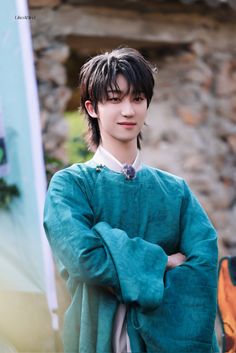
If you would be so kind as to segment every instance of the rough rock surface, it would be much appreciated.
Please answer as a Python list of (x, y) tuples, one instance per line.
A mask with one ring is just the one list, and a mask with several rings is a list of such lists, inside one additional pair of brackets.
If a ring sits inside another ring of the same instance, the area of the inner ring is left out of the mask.
[(70, 67), (69, 63), (72, 53), (76, 53), (78, 60), (72, 76), (77, 77), (81, 60), (96, 53), (121, 45), (132, 46), (141, 50), (159, 69), (154, 97), (148, 116), (148, 126), (144, 128), (144, 140), (142, 152), (145, 162), (185, 178), (210, 216), (219, 233), (220, 256), (232, 254), (236, 256), (236, 67), (236, 13), (225, 6), (217, 9), (201, 8), (201, 4), (188, 6), (173, 2), (173, 7), (161, 2), (151, 10), (141, 11), (134, 1), (129, 9), (114, 8), (110, 5), (104, 8), (89, 1), (87, 7), (85, 2), (71, 1), (47, 0), (30, 0), (31, 15), (37, 17), (31, 24), (41, 110), (41, 122), (45, 152), (49, 155), (62, 159), (66, 164), (67, 158), (64, 147), (64, 142), (67, 137), (67, 127), (63, 115), (73, 90), (76, 91), (76, 85), (69, 87), (68, 78)]
[[(149, 127), (145, 127), (143, 154), (146, 162), (182, 176), (186, 178), (219, 228), (220, 237), (230, 253), (235, 254), (235, 225), (233, 221), (219, 226), (218, 215), (226, 211), (230, 220), (233, 217), (236, 197), (236, 98), (236, 40), (233, 34), (236, 28), (236, 14), (225, 7), (221, 9), (210, 9), (207, 17), (200, 7), (187, 7), (176, 2), (172, 9), (164, 3), (156, 6), (154, 13), (148, 10), (141, 15), (136, 1), (133, 10), (115, 9), (111, 6), (105, 7), (83, 6), (78, 2), (62, 3), (58, 0), (30, 0), (31, 12), (37, 19), (31, 22), (40, 100), (43, 137), (45, 151), (52, 156), (60, 156), (66, 163), (67, 159), (63, 145), (67, 135), (66, 124), (62, 116), (72, 93), (67, 81), (68, 68), (67, 63), (72, 51), (77, 53), (78, 58), (91, 55), (103, 49), (113, 48), (113, 43), (131, 45), (144, 51), (158, 68), (157, 87), (149, 114)], [(79, 66), (78, 70), (74, 69), (74, 75), (78, 76)]]

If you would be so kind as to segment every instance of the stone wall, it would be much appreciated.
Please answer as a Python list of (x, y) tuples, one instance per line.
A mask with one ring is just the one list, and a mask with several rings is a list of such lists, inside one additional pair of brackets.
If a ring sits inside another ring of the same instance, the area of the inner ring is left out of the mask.
[(184, 177), (198, 196), (200, 200), (219, 232), (221, 247), (221, 256), (227, 253), (236, 255), (236, 171), (235, 167), (236, 161), (236, 81), (235, 77), (236, 62), (234, 53), (221, 51), (205, 52), (198, 42), (198, 47), (190, 46), (189, 50), (173, 57), (169, 57), (159, 62), (160, 72), (157, 81), (158, 88), (149, 116), (149, 125), (146, 129), (144, 155), (147, 162)]
[(78, 75), (80, 63), (87, 57), (122, 44), (134, 47), (142, 51), (158, 68), (154, 98), (149, 112), (148, 125), (144, 130), (143, 154), (145, 162), (184, 177), (197, 195), (219, 232), (220, 256), (231, 254), (236, 256), (236, 67), (236, 13), (226, 6), (216, 9), (211, 9), (200, 4), (186, 6), (173, 1), (171, 6), (161, 2), (152, 7), (150, 11), (142, 11), (133, 3), (133, 9), (115, 9), (111, 7), (96, 7), (96, 2), (89, 1), (90, 7), (76, 5), (76, 1), (70, 1), (70, 6), (59, 0), (30, 0), (31, 7), (30, 14), (37, 17), (31, 23), (41, 109), (41, 118), (44, 147), (46, 154), (67, 161), (64, 145), (67, 135), (67, 127), (63, 114), (77, 86), (69, 87), (67, 82), (68, 68), (72, 54), (78, 59), (78, 69), (74, 71), (74, 77)]
[(236, 13), (228, 8), (212, 9), (198, 5), (186, 6), (176, 3), (168, 6), (160, 3), (155, 9), (141, 14), (137, 8), (126, 10), (96, 7), (93, 1), (90, 7), (63, 4), (58, 0), (30, 0), (31, 15), (37, 17), (31, 23), (41, 110), (41, 117), (44, 148), (47, 155), (62, 159), (66, 164), (67, 158), (64, 146), (68, 129), (63, 114), (75, 87), (67, 87), (67, 63), (72, 51), (78, 56), (78, 70), (73, 73), (77, 78), (80, 59), (96, 53), (103, 49), (110, 49), (121, 44), (129, 45), (140, 49), (158, 67), (157, 86), (149, 116), (149, 127), (145, 128), (143, 154), (146, 162), (185, 177), (198, 196), (219, 231), (222, 255), (227, 253), (236, 254), (236, 174), (235, 169), (236, 157), (236, 58), (235, 54), (236, 40), (234, 35), (236, 27)]
[(71, 95), (71, 90), (66, 86), (67, 78), (66, 71), (63, 65), (69, 54), (69, 50), (68, 46), (54, 39), (51, 40), (48, 38), (39, 34), (40, 35), (34, 38), (33, 43), (37, 75), (41, 114), (41, 123), (43, 138), (44, 148), (47, 154), (51, 156), (62, 160), (66, 163), (67, 159), (64, 147), (64, 143), (67, 137), (68, 128), (63, 115), (68, 101)]

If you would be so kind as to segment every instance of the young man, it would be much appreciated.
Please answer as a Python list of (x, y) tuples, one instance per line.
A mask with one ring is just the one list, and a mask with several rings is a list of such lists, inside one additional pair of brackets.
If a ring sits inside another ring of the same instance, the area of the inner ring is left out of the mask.
[(94, 158), (86, 163), (74, 165), (56, 173), (50, 183), (45, 208), (45, 229), (55, 257), (71, 293), (72, 301), (65, 315), (64, 328), (64, 348), (66, 353), (144, 352), (167, 353), (209, 353), (218, 352), (214, 329), (216, 308), (217, 266), (217, 239), (215, 231), (206, 214), (187, 185), (181, 178), (143, 164), (139, 153), (141, 133), (153, 92), (154, 80), (151, 66), (136, 49), (122, 48), (94, 57), (85, 64), (81, 71), (81, 106), (88, 120), (91, 144), (97, 148)]

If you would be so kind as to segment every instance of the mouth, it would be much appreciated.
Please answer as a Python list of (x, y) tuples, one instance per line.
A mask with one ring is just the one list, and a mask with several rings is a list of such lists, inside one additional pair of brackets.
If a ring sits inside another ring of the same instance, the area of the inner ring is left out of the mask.
[(131, 122), (121, 122), (117, 124), (127, 126), (133, 126), (137, 125), (137, 123)]

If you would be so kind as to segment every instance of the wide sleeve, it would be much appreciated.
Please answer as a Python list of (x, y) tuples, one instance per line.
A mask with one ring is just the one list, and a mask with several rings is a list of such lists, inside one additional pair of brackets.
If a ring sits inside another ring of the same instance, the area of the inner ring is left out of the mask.
[(218, 352), (218, 348), (216, 342), (214, 334), (214, 325), (216, 313), (217, 277), (217, 263), (218, 257), (216, 232), (207, 215), (185, 182), (183, 182), (183, 194), (181, 207), (179, 228), (180, 236), (179, 251), (186, 255), (187, 259), (183, 264), (166, 272), (165, 279), (165, 286), (163, 302), (160, 306), (151, 312), (142, 313), (136, 310), (135, 315), (136, 323), (139, 327), (140, 332), (150, 352), (158, 347), (160, 352), (165, 353), (171, 352), (180, 353), (188, 352), (201, 353), (207, 353)]
[(177, 267), (171, 271), (168, 271), (166, 275), (166, 285), (184, 284), (185, 287), (190, 286), (206, 286), (213, 289), (208, 292), (212, 300), (216, 304), (217, 273), (218, 265), (218, 257), (217, 234), (213, 226), (206, 213), (195, 196), (187, 185), (183, 180), (183, 196), (180, 213), (179, 233), (180, 233), (179, 251), (185, 255), (187, 259), (182, 265)]
[[(151, 308), (159, 304), (163, 297), (164, 286), (163, 279), (167, 262), (167, 256), (161, 247), (147, 242), (139, 237), (131, 239), (122, 229), (112, 228), (107, 222), (99, 222), (94, 225), (94, 214), (82, 182), (79, 177), (75, 178), (69, 171), (65, 170), (55, 174), (50, 183), (46, 199), (44, 215), (44, 227), (53, 252), (66, 269), (69, 275), (77, 279), (92, 285), (112, 287), (119, 301), (126, 303), (134, 303), (142, 307)], [(146, 286), (151, 288), (147, 291), (143, 290)]]
[(206, 285), (213, 288), (217, 287), (218, 252), (217, 239), (217, 233), (203, 208), (201, 206), (194, 194), (192, 193), (187, 184), (183, 182), (185, 191), (181, 209), (180, 230), (181, 241), (180, 242), (180, 251), (184, 253), (187, 257), (187, 260), (183, 267), (189, 270), (192, 276), (191, 281), (192, 285), (196, 281), (196, 285)]

